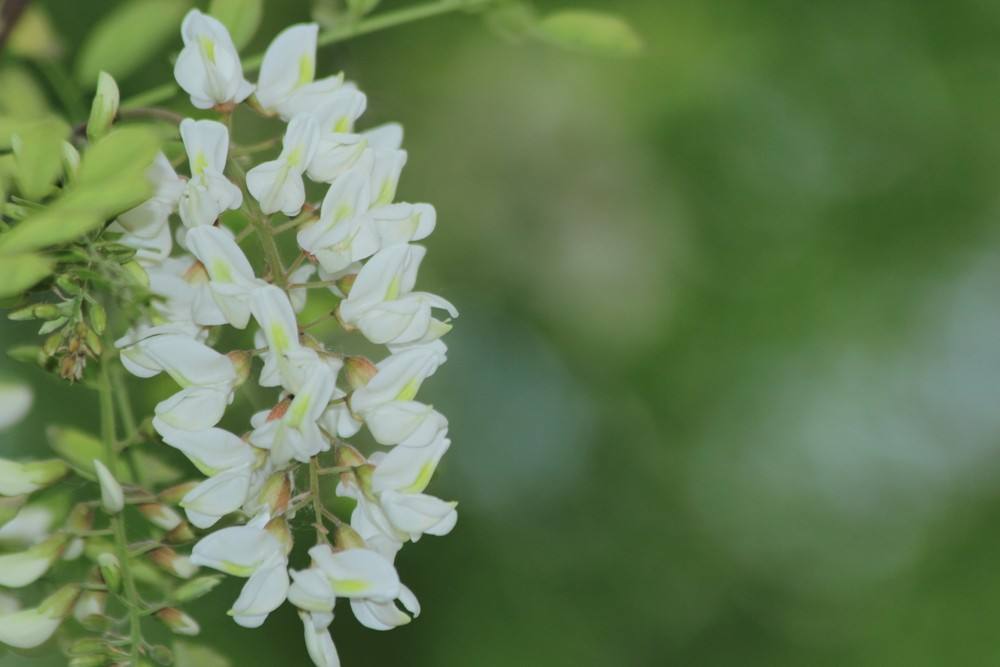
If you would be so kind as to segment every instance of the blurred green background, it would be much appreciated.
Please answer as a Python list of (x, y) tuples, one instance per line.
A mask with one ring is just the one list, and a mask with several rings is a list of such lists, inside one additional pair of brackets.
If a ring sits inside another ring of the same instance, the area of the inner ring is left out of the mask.
[[(368, 125), (393, 119), (405, 124), (410, 155), (399, 198), (434, 203), (440, 216), (420, 285), (453, 300), (463, 313), (449, 339), (450, 360), (421, 393), (450, 417), (453, 446), (430, 491), (460, 501), (459, 527), (447, 538), (428, 537), (400, 553), (399, 569), (421, 600), (425, 613), (409, 626), (382, 635), (357, 626), (343, 604), (333, 632), (344, 665), (476, 666), (989, 665), (1000, 664), (1000, 420), (996, 392), (1000, 376), (1000, 4), (986, 0), (948, 2), (740, 0), (574, 0), (571, 5), (618, 11), (636, 26), (647, 46), (638, 59), (606, 60), (504, 41), (471, 17), (451, 16), (365, 37), (321, 52), (319, 72), (343, 70), (369, 95)], [(244, 665), (307, 665), (299, 621), (287, 606), (256, 631), (239, 629), (223, 614), (239, 588), (234, 581), (193, 610), (209, 637)], [(92, 407), (38, 372), (3, 359), (1, 370), (35, 382), (40, 397), (30, 420), (12, 433), (21, 448), (42, 447), (40, 428), (49, 420), (89, 424)], [(115, 1), (42, 1), (71, 52)], [(264, 28), (248, 52), (258, 52), (282, 26), (309, 17), (309, 3), (268, 2)], [(126, 97), (169, 78), (167, 52), (159, 63), (121, 83)], [(30, 329), (4, 324), (3, 343), (30, 335)], [(3, 666), (46, 664), (39, 658), (7, 657)], [(541, 1), (543, 10), (571, 4)]]

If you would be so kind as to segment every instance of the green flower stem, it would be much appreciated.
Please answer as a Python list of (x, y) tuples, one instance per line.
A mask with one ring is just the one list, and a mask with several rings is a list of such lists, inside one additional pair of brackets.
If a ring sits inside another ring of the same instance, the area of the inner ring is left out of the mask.
[[(432, 2), (384, 13), (355, 22), (346, 23), (319, 35), (318, 46), (327, 46), (356, 37), (412, 22), (460, 10), (468, 11), (483, 8), (496, 2), (496, 0), (439, 0)], [(263, 53), (243, 59), (244, 70), (250, 72), (259, 68), (263, 59)]]
[[(136, 584), (132, 573), (123, 513), (119, 512), (111, 517), (111, 524), (114, 535), (115, 549), (117, 557), (120, 563), (124, 593), (130, 629), (130, 657), (132, 665), (139, 665), (140, 649), (143, 643), (140, 613), (140, 601)], [(101, 360), (99, 375), (99, 399), (101, 423), (101, 432), (110, 471), (117, 477), (121, 473), (116, 447), (114, 403), (113, 388), (108, 367), (111, 359), (105, 355)]]
[(266, 219), (247, 189), (246, 182), (246, 172), (235, 157), (231, 155), (227, 165), (237, 178), (239, 186), (243, 192), (244, 200), (242, 209), (257, 235), (265, 254), (272, 280), (278, 286), (284, 288), (287, 282), (285, 271), (273, 232)]
[(310, 459), (309, 468), (310, 490), (315, 520), (315, 526), (318, 543), (325, 543), (329, 544), (328, 534), (329, 532), (324, 523), (325, 509), (322, 503), (321, 491), (319, 482), (320, 468), (318, 457), (314, 457)]
[(124, 429), (124, 442), (134, 444), (127, 448), (129, 463), (137, 484), (143, 488), (148, 490), (148, 483), (146, 472), (137, 459), (137, 449), (134, 445), (138, 430), (125, 379), (121, 368), (116, 366), (111, 374), (113, 388)]
[(152, 106), (171, 99), (180, 91), (176, 84), (171, 82), (159, 86), (143, 92), (122, 101), (119, 109), (126, 110), (143, 107)]

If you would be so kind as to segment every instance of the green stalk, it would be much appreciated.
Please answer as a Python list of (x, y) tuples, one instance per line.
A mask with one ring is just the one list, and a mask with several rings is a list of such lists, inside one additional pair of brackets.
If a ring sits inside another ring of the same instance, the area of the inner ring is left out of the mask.
[[(142, 636), (139, 595), (131, 569), (128, 550), (128, 543), (123, 514), (119, 512), (111, 517), (111, 523), (114, 536), (116, 555), (120, 563), (124, 591), (130, 629), (130, 656), (132, 665), (139, 665)], [(99, 399), (101, 423), (101, 432), (109, 469), (117, 479), (121, 468), (115, 445), (116, 439), (113, 389), (108, 368), (109, 358), (104, 356), (100, 365), (99, 388)]]
[[(327, 46), (360, 36), (420, 20), (456, 11), (478, 9), (493, 4), (497, 0), (439, 0), (380, 14), (356, 22), (346, 23), (319, 35), (317, 42), (318, 46)], [(250, 72), (259, 68), (263, 59), (263, 54), (256, 54), (243, 60), (244, 71)]]
[(317, 543), (329, 543), (328, 534), (328, 530), (322, 521), (325, 514), (323, 506), (319, 481), (320, 468), (318, 458), (314, 457), (310, 459), (309, 466), (310, 491), (315, 519), (315, 524), (317, 539)]
[[(124, 441), (128, 443), (133, 441), (138, 430), (127, 387), (121, 368), (117, 366), (111, 374), (113, 389), (124, 429)], [(127, 449), (130, 467), (138, 485), (148, 491), (148, 481), (144, 468), (138, 463), (136, 445), (132, 444)]]

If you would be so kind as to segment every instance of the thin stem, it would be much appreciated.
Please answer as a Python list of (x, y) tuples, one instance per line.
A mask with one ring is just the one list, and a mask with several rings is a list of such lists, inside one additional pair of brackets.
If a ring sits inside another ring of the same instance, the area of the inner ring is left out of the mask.
[[(455, 11), (480, 9), (494, 3), (497, 0), (437, 0), (437, 1), (384, 13), (359, 21), (344, 24), (320, 35), (317, 41), (318, 46), (327, 46), (359, 36), (408, 23)], [(254, 71), (259, 68), (263, 59), (263, 54), (257, 54), (243, 60), (243, 67), (246, 72)]]
[(339, 279), (334, 279), (336, 280), (315, 281), (300, 283), (294, 283), (288, 285), (289, 289), (305, 289), (327, 287), (335, 286)]
[(173, 83), (167, 83), (157, 87), (136, 95), (123, 101), (119, 108), (125, 110), (154, 105), (170, 99), (176, 95), (178, 91), (178, 87)]
[(180, 124), (184, 116), (175, 112), (165, 109), (153, 107), (132, 107), (134, 108), (121, 109), (118, 114), (119, 118), (124, 119), (149, 118), (163, 121), (175, 124)]
[[(132, 574), (126, 530), (122, 511), (111, 516), (111, 526), (114, 534), (115, 550), (120, 563), (124, 593), (124, 600), (127, 610), (130, 629), (130, 656), (132, 665), (139, 664), (140, 650), (143, 641), (140, 614), (140, 600), (136, 584)], [(102, 437), (110, 471), (118, 478), (121, 467), (115, 448), (116, 439), (113, 389), (108, 368), (109, 358), (105, 356), (100, 364), (99, 397)]]
[(310, 490), (315, 518), (315, 524), (317, 539), (317, 543), (329, 543), (328, 534), (329, 532), (324, 523), (323, 518), (325, 514), (325, 509), (322, 504), (319, 482), (319, 462), (317, 457), (310, 458), (309, 468)]
[(279, 136), (253, 144), (245, 145), (234, 145), (234, 153), (238, 155), (247, 155), (275, 148), (280, 143), (280, 138)]
[[(135, 444), (138, 429), (125, 380), (120, 368), (116, 367), (111, 374), (113, 388), (124, 429), (124, 442)], [(138, 485), (144, 488), (148, 488), (148, 483), (146, 472), (137, 459), (137, 448), (129, 446), (128, 451), (129, 463)]]
[[(299, 255), (287, 269), (286, 272), (286, 279), (292, 275), (301, 265), (307, 256), (303, 251)], [(291, 285), (288, 287), (291, 288)]]

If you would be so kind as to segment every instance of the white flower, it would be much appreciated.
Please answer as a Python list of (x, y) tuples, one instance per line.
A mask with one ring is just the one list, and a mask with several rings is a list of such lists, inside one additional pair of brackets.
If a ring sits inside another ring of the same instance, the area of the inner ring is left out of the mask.
[(341, 86), (343, 80), (341, 74), (314, 81), (318, 26), (314, 23), (291, 26), (278, 34), (267, 48), (262, 63), (255, 96), (261, 107), (268, 111), (279, 113), (285, 121), (299, 113), (314, 111), (318, 103), (326, 98)]
[(181, 386), (181, 390), (156, 406), (155, 411), (161, 422), (175, 428), (197, 431), (215, 426), (232, 400), (237, 375), (231, 359), (202, 343), (180, 334), (160, 334), (144, 338), (122, 350), (120, 359), (127, 370), (140, 377), (150, 378), (164, 370)]
[(401, 585), (398, 600), (409, 613), (405, 613), (398, 608), (395, 602), (379, 602), (369, 599), (352, 599), (350, 603), (353, 612), (357, 620), (363, 625), (371, 629), (385, 631), (407, 624), (415, 617), (420, 614), (420, 606), (416, 597), (408, 587)]
[[(289, 591), (289, 600), (298, 606), (312, 612), (327, 611), (321, 608), (320, 601), (338, 597), (370, 599), (381, 602), (393, 601), (400, 593), (401, 584), (392, 562), (371, 549), (353, 548), (334, 552), (328, 544), (319, 544), (308, 550), (314, 564), (310, 570), (294, 573), (295, 583)], [(311, 570), (321, 573), (321, 578), (313, 572), (303, 577), (303, 573)]]
[(116, 221), (108, 229), (124, 233), (118, 242), (137, 249), (137, 260), (144, 265), (152, 265), (161, 262), (170, 254), (172, 243), (168, 222), (171, 215), (176, 209), (179, 200), (185, 188), (184, 180), (179, 178), (166, 156), (161, 151), (156, 157), (147, 172), (147, 176), (154, 189), (154, 194), (150, 199), (136, 207), (119, 215)]
[(367, 101), (365, 96), (353, 83), (347, 83), (325, 98), (322, 104), (315, 111), (318, 128), (318, 142), (315, 154), (308, 167), (307, 173), (313, 181), (332, 183), (358, 160), (370, 144), (367, 134), (358, 134), (354, 132), (354, 123), (365, 112)]
[(225, 471), (253, 464), (256, 458), (253, 448), (239, 437), (223, 429), (213, 427), (202, 430), (192, 431), (174, 428), (159, 418), (154, 418), (153, 425), (165, 443), (182, 451), (199, 470), (208, 477)]
[(317, 622), (312, 615), (301, 611), (299, 615), (303, 623), (305, 642), (308, 654), (316, 667), (340, 667), (340, 660), (331, 636), (326, 625), (317, 626)]
[(94, 458), (93, 465), (98, 479), (101, 495), (101, 504), (104, 510), (109, 514), (115, 514), (121, 511), (124, 506), (124, 494), (121, 486), (107, 467), (99, 460)]
[(213, 224), (224, 211), (239, 208), (242, 204), (242, 192), (237, 186), (226, 178), (224, 172), (229, 146), (228, 129), (221, 123), (209, 120), (195, 120), (188, 118), (181, 122), (180, 131), (189, 161), (191, 176), (179, 201), (179, 211), (182, 222), (188, 227)]
[(174, 69), (174, 75), (179, 85), (190, 95), (192, 103), (197, 108), (206, 109), (219, 105), (240, 103), (253, 92), (253, 86), (244, 79), (239, 56), (228, 31), (223, 24), (214, 18), (192, 8), (184, 18), (181, 29), (184, 46), (177, 58)]
[(66, 475), (69, 469), (63, 461), (56, 459), (22, 462), (5, 459), (0, 459), (0, 496), (16, 496), (31, 493), (47, 486)]
[(252, 268), (245, 255), (227, 229), (211, 226), (202, 226), (189, 230), (185, 240), (192, 254), (201, 262), (209, 276), (209, 289), (216, 305), (231, 325), (241, 329), (246, 327), (251, 314), (250, 303), (253, 291), (267, 283), (255, 277)]
[(0, 615), (0, 643), (23, 649), (33, 648), (40, 645), (50, 638), (70, 611), (79, 594), (79, 585), (66, 585), (45, 599), (36, 607), (6, 614)]
[(260, 203), (261, 209), (266, 215), (280, 211), (289, 217), (297, 215), (301, 210), (305, 200), (305, 191), (302, 175), (310, 161), (316, 148), (317, 136), (317, 129), (315, 121), (311, 115), (301, 113), (292, 118), (283, 139), (283, 147), (280, 156), (275, 160), (263, 163), (251, 169), (247, 174), (247, 187), (252, 196)]
[(0, 555), (0, 585), (15, 588), (23, 587), (35, 582), (46, 573), (52, 564), (62, 553), (68, 539), (66, 535), (58, 533), (24, 551)]
[(191, 557), (193, 563), (215, 569), (237, 577), (249, 577), (231, 612), (237, 623), (245, 627), (257, 627), (263, 623), (269, 613), (278, 607), (285, 599), (289, 584), (287, 569), (287, 546), (268, 529), (267, 516), (263, 514), (247, 525), (221, 529), (205, 537), (195, 545)]
[(358, 327), (368, 340), (377, 343), (397, 345), (419, 344), (435, 340), (450, 330), (451, 326), (432, 317), (432, 308), (445, 309), (453, 317), (457, 317), (457, 311), (451, 303), (433, 294), (413, 291), (419, 266), (426, 252), (422, 246), (403, 244), (388, 247), (380, 251), (365, 264), (351, 289), (349, 297), (340, 304), (340, 316), (345, 323)]
[(367, 214), (370, 201), (370, 179), (373, 162), (370, 155), (363, 158), (353, 167), (334, 181), (323, 200), (319, 220), (302, 228), (297, 235), (298, 243), (302, 248), (316, 257), (324, 271), (333, 273), (342, 270), (352, 263), (366, 258), (377, 252), (380, 246), (378, 234)]
[(249, 465), (243, 465), (219, 473), (201, 482), (184, 496), (180, 503), (191, 523), (200, 528), (207, 528), (213, 525), (222, 517), (239, 509), (246, 501), (249, 495), (251, 476), (251, 469)]
[(18, 383), (2, 382), (0, 386), (0, 430), (8, 428), (21, 421), (27, 414), (33, 402), (33, 394), (29, 385)]
[(395, 401), (384, 404), (378, 411), (378, 417), (368, 422), (369, 429), (378, 443), (384, 445), (399, 445), (405, 447), (424, 447), (436, 441), (447, 429), (448, 423), (446, 418), (430, 406), (414, 401)]
[(250, 441), (253, 445), (270, 451), (272, 463), (283, 465), (293, 459), (306, 463), (312, 457), (330, 447), (317, 422), (329, 403), (335, 389), (336, 376), (327, 365), (321, 363), (312, 368), (306, 380), (286, 407), (282, 405), (276, 410), (259, 412), (250, 419), (255, 430), (250, 434)]
[[(391, 490), (396, 490), (406, 493), (420, 493), (426, 488), (440, 460), (447, 451), (451, 442), (442, 431), (434, 442), (424, 447), (395, 447), (383, 456), (379, 457), (372, 478), (372, 488), (375, 493)], [(373, 454), (372, 461), (376, 460)]]
[(372, 429), (378, 429), (380, 420), (391, 420), (390, 425), (395, 426), (398, 415), (393, 404), (399, 402), (409, 402), (415, 397), (424, 380), (433, 374), (446, 359), (446, 348), (439, 340), (429, 344), (405, 350), (389, 356), (376, 364), (378, 371), (368, 384), (356, 390), (351, 397), (351, 407), (357, 413), (363, 416), (368, 425), (376, 424)]

